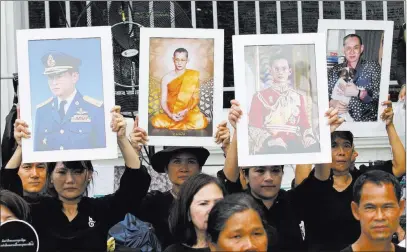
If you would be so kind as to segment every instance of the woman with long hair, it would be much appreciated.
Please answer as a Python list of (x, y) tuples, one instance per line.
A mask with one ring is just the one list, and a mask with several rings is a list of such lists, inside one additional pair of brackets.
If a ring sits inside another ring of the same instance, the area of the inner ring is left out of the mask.
[(206, 174), (198, 174), (188, 179), (180, 188), (179, 197), (174, 203), (171, 209), (169, 219), (169, 224), (170, 230), (174, 238), (177, 242), (166, 249), (165, 252), (186, 251), (209, 251), (206, 236), (207, 221), (209, 213), (216, 202), (223, 199), (226, 191), (218, 179)]

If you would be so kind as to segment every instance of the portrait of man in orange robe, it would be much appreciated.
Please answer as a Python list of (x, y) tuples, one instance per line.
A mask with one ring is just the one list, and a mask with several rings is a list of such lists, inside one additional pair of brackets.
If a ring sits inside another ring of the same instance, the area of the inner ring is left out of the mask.
[(152, 126), (158, 129), (181, 130), (198, 130), (205, 129), (208, 125), (208, 118), (201, 112), (199, 107), (200, 97), (200, 72), (198, 71), (186, 68), (188, 61), (188, 51), (184, 48), (179, 48), (174, 51), (173, 56), (174, 69), (164, 75), (161, 81), (161, 95), (160, 104), (164, 113), (159, 113), (152, 117), (151, 122)]

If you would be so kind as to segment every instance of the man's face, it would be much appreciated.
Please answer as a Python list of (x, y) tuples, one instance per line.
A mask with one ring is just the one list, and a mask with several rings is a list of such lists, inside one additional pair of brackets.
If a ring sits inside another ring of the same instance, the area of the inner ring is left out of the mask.
[(24, 191), (26, 192), (33, 193), (38, 193), (42, 191), (45, 185), (47, 172), (46, 165), (45, 163), (25, 163), (20, 166), (20, 167), (18, 171), (18, 174), (22, 181)]
[(349, 37), (345, 40), (344, 45), (344, 52), (346, 60), (350, 63), (357, 63), (363, 51), (364, 47), (365, 46), (361, 45), (359, 39), (356, 37)]
[(359, 204), (352, 202), (352, 211), (355, 218), (360, 221), (362, 234), (368, 237), (369, 240), (374, 241), (384, 241), (388, 239), (389, 243), (392, 238), (393, 233), (395, 233), (399, 224), (399, 219), (404, 210), (405, 203), (404, 199), (398, 202), (394, 189), (394, 186), (390, 183), (383, 183), (379, 185), (367, 181), (362, 188), (360, 201)]
[(48, 83), (51, 91), (55, 96), (65, 98), (69, 96), (75, 90), (75, 86), (78, 80), (79, 76), (80, 75), (76, 72), (65, 72), (60, 74), (54, 75), (48, 75)]
[(257, 167), (249, 168), (249, 175), (246, 179), (250, 186), (252, 194), (257, 198), (264, 200), (271, 200), (277, 197), (279, 191), (281, 187), (281, 184), (283, 173), (281, 166), (263, 166)]
[(196, 156), (190, 153), (186, 152), (182, 152), (174, 155), (170, 160), (167, 169), (168, 176), (171, 182), (176, 185), (181, 185), (190, 177), (200, 172), (200, 166), (198, 160)]
[(353, 148), (353, 146), (349, 140), (347, 140), (340, 138), (335, 138), (337, 139), (333, 140), (331, 145), (332, 151), (332, 166), (331, 166), (334, 171), (343, 172), (349, 169), (350, 166), (352, 162)]
[(287, 82), (289, 77), (291, 74), (292, 73), (287, 60), (285, 59), (278, 59), (274, 60), (271, 66), (271, 73), (273, 78), (273, 82), (276, 83), (285, 83)]
[(187, 54), (184, 52), (176, 52), (173, 58), (174, 65), (177, 71), (180, 71), (185, 69), (188, 61)]

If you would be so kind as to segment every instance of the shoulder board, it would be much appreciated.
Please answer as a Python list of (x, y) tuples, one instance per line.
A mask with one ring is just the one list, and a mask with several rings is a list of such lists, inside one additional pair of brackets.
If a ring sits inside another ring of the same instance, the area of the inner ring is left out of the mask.
[(103, 105), (103, 102), (95, 99), (91, 97), (87, 96), (83, 96), (83, 99), (89, 103), (95, 106), (100, 107)]
[(37, 109), (42, 107), (49, 103), (53, 100), (53, 97), (50, 97), (50, 98), (38, 105), (37, 105), (36, 109), (37, 107)]

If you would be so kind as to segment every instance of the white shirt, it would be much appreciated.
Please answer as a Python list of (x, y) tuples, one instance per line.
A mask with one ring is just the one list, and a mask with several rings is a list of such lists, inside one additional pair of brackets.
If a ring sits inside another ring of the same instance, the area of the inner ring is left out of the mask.
[[(76, 88), (73, 93), (65, 100), (67, 102), (64, 107), (65, 114), (66, 114), (68, 109), (69, 109), (69, 107), (73, 100), (77, 92)], [(62, 100), (58, 97), (57, 100), (58, 98), (58, 109), (59, 111), (59, 107)]]

